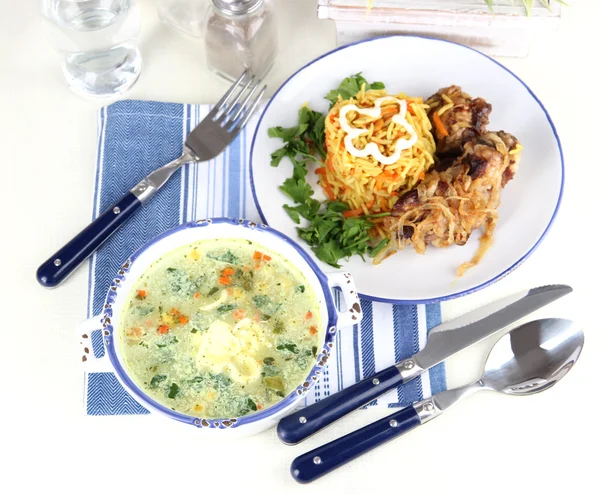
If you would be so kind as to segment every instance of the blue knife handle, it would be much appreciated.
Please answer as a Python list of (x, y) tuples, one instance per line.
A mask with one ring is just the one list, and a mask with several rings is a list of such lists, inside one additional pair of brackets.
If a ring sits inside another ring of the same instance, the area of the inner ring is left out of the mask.
[(289, 415), (281, 420), (277, 427), (277, 433), (280, 440), (287, 444), (296, 444), (360, 407), (367, 404), (387, 391), (396, 387), (403, 382), (398, 367), (392, 366), (381, 371), (316, 403)]
[(38, 268), (36, 276), (39, 283), (43, 286), (49, 288), (56, 287), (86, 259), (126, 221), (142, 204), (133, 193), (129, 192), (104, 212), (88, 226)]
[(291, 465), (291, 473), (294, 479), (301, 483), (308, 483), (328, 473), (376, 447), (381, 445), (399, 436), (421, 424), (420, 419), (414, 407), (410, 406), (358, 430), (317, 448), (294, 459)]

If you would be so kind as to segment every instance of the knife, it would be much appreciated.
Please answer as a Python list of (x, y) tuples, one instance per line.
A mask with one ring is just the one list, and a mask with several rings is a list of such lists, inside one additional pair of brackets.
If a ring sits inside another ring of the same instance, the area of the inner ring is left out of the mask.
[(438, 325), (429, 332), (426, 346), (416, 354), (312, 405), (284, 417), (278, 424), (277, 433), (280, 440), (286, 444), (296, 444), (388, 391), (415, 378), (451, 356), (474, 345), (479, 342), (494, 335), (538, 309), (572, 292), (572, 288), (565, 285), (549, 285), (528, 290), (506, 297), (450, 321)]

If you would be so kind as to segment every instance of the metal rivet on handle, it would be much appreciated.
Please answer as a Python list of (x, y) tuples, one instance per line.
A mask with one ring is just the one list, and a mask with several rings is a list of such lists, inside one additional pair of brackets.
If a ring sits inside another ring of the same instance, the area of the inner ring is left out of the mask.
[(121, 211), (119, 207), (115, 206), (113, 209), (113, 213), (115, 214), (119, 214)]
[(379, 385), (380, 383), (380, 382), (378, 378), (374, 378), (372, 381), (373, 385)]
[(399, 424), (398, 423), (395, 419), (393, 419), (389, 421), (389, 425), (392, 427), (398, 427)]
[(433, 411), (434, 407), (432, 403), (430, 402), (426, 402), (423, 407), (425, 411), (429, 411), (427, 412)]
[(306, 417), (302, 416), (300, 417), (299, 418), (299, 422), (302, 424), (306, 423), (307, 421)]
[(404, 368), (407, 370), (409, 370), (413, 368), (414, 366), (414, 362), (412, 360), (408, 360), (404, 362)]
[(313, 463), (317, 465), (321, 464), (322, 461), (320, 457), (319, 456), (315, 456), (313, 459)]
[(61, 259), (55, 259), (54, 261), (54, 265), (57, 266), (57, 267), (61, 265), (62, 263)]

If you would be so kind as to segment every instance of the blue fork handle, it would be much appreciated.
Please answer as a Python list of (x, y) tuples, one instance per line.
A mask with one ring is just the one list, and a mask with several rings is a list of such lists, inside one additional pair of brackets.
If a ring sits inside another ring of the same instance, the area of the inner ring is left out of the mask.
[(317, 448), (294, 459), (291, 465), (291, 473), (294, 479), (301, 483), (308, 483), (326, 474), (371, 450), (399, 436), (420, 425), (421, 421), (414, 407), (410, 406), (340, 438)]
[(367, 404), (387, 391), (396, 387), (404, 382), (397, 367), (391, 366), (327, 398), (287, 416), (280, 421), (277, 428), (277, 434), (281, 441), (287, 444), (296, 444), (360, 407)]
[(36, 275), (39, 283), (44, 287), (51, 288), (58, 286), (69, 275), (123, 224), (141, 205), (140, 201), (133, 193), (129, 192), (104, 212), (88, 226), (38, 268)]

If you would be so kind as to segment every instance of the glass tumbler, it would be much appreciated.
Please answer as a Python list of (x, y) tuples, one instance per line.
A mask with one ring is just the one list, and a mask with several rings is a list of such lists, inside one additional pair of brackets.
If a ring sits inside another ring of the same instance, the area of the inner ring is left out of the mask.
[(141, 71), (141, 55), (136, 45), (136, 41), (140, 27), (140, 9), (139, 0), (42, 0), (42, 11), (45, 18), (50, 41), (63, 57), (62, 67), (65, 78), (71, 89), (81, 95), (95, 97), (110, 97), (123, 93), (135, 83)]

